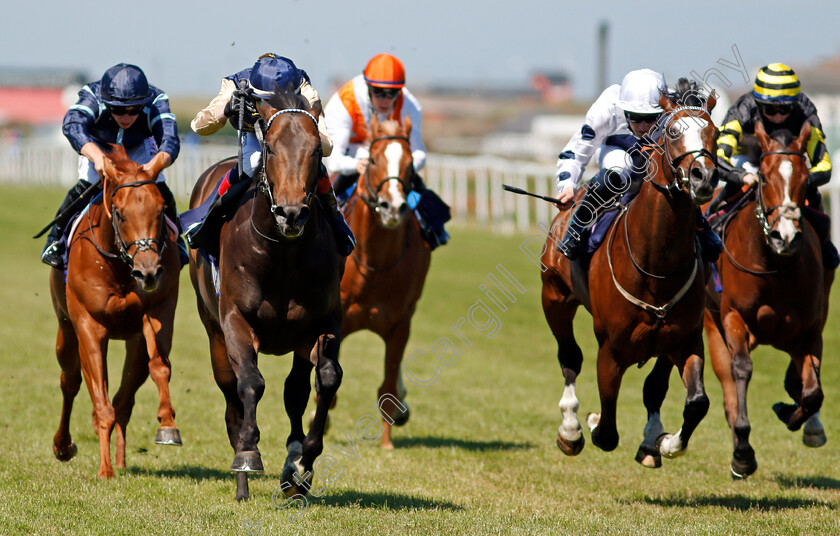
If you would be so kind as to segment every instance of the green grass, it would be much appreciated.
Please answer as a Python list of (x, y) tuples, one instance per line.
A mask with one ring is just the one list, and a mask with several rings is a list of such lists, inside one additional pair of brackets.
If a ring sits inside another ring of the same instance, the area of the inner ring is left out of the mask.
[[(326, 486), (323, 498), (313, 498), (295, 522), (286, 519), (298, 510), (276, 508), (272, 501), (284, 458), (288, 423), (282, 404), (282, 385), (290, 365), (289, 357), (264, 356), (259, 363), (267, 384), (258, 415), (266, 474), (251, 478), (251, 502), (234, 502), (234, 479), (228, 468), (233, 457), (225, 434), (223, 398), (212, 379), (206, 337), (196, 313), (193, 290), (184, 271), (176, 321), (171, 390), (184, 447), (155, 446), (157, 392), (150, 380), (140, 389), (128, 433), (127, 469), (108, 481), (97, 480), (98, 448), (91, 422), (91, 403), (84, 384), (76, 400), (71, 430), (80, 451), (68, 464), (55, 461), (51, 449), (60, 409), (59, 370), (54, 354), (56, 325), (49, 298), (46, 267), (37, 261), (42, 242), (28, 238), (52, 216), (63, 191), (2, 186), (0, 192), (3, 282), (0, 286), (0, 339), (3, 343), (0, 393), (0, 535), (131, 534), (204, 535), (349, 534), (687, 534), (840, 534), (840, 456), (833, 433), (840, 425), (836, 411), (840, 378), (837, 304), (828, 323), (823, 378), (825, 401), (822, 417), (830, 442), (820, 450), (803, 447), (800, 433), (788, 433), (769, 407), (785, 397), (782, 382), (787, 359), (765, 348), (754, 353), (755, 370), (750, 389), (751, 438), (760, 464), (757, 473), (745, 482), (730, 479), (731, 439), (723, 416), (721, 390), (710, 366), (706, 367), (706, 384), (713, 406), (695, 434), (686, 455), (655, 470), (644, 469), (633, 461), (645, 421), (640, 389), (649, 366), (626, 373), (619, 402), (620, 445), (608, 454), (589, 443), (579, 457), (567, 458), (554, 446), (563, 382), (552, 338), (541, 313), (538, 269), (518, 247), (525, 237), (497, 237), (476, 228), (453, 228), (451, 244), (435, 252), (424, 295), (415, 318), (408, 352), (426, 349), (443, 336), (458, 341), (449, 329), (480, 299), (498, 315), (498, 333), (491, 338), (466, 324), (461, 329), (472, 345), (459, 344), (464, 353), (428, 387), (408, 383), (412, 419), (404, 428), (394, 428), (396, 451), (386, 452), (356, 436), (354, 424), (372, 409), (382, 376), (384, 344), (369, 332), (353, 335), (342, 346), (343, 381), (324, 450), (340, 462), (340, 474), (329, 485), (316, 476), (315, 486)], [(578, 387), (582, 415), (598, 411), (591, 318), (582, 310), (576, 328), (586, 359)], [(527, 289), (504, 313), (494, 308), (479, 287), (500, 263)], [(672, 432), (680, 425), (684, 389), (675, 374), (662, 416), (667, 430)], [(431, 353), (417, 356), (413, 370), (418, 378), (430, 378), (436, 369)], [(120, 379), (122, 344), (111, 344), (110, 368), (113, 381)], [(355, 461), (337, 453), (350, 436), (359, 450)]]

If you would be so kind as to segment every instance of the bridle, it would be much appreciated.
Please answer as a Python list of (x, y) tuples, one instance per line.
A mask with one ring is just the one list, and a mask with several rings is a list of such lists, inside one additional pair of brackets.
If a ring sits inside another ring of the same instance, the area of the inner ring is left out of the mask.
[[(83, 237), (90, 241), (102, 256), (112, 259), (119, 259), (126, 263), (131, 270), (134, 266), (134, 258), (137, 253), (150, 250), (161, 257), (166, 246), (167, 227), (164, 220), (164, 211), (162, 210), (160, 216), (160, 235), (156, 238), (143, 238), (129, 242), (124, 239), (119, 227), (119, 221), (125, 221), (113, 202), (114, 196), (119, 189), (126, 188), (134, 188), (149, 185), (153, 185), (157, 182), (152, 179), (121, 184), (114, 187), (111, 197), (112, 201), (110, 208), (112, 225), (115, 237), (115, 243), (119, 250), (119, 254), (113, 254), (102, 249), (96, 241), (86, 236)], [(133, 253), (129, 253), (132, 247), (136, 247)], [(88, 218), (92, 217), (88, 212)]]
[[(361, 198), (370, 209), (376, 213), (380, 213), (381, 209), (379, 193), (383, 187), (393, 181), (397, 182), (403, 187), (403, 191), (407, 194), (410, 190), (409, 186), (402, 178), (391, 176), (387, 177), (381, 181), (372, 189), (369, 179), (370, 175), (370, 166), (373, 159), (369, 157), (365, 173), (365, 178), (364, 182), (366, 192), (360, 193)], [(370, 144), (369, 151), (371, 154), (374, 145), (379, 141), (392, 140), (402, 140), (410, 145), (410, 141), (406, 136), (396, 135), (388, 135), (373, 139)]]
[[(759, 179), (757, 182), (757, 188), (755, 214), (767, 242), (769, 243), (771, 230), (781, 218), (799, 221), (802, 216), (801, 210), (798, 206), (794, 207), (783, 205), (774, 206), (767, 208), (764, 200), (763, 191), (763, 184), (765, 180), (765, 176), (759, 172)], [(799, 157), (805, 160), (805, 155), (801, 152), (786, 150), (776, 150), (763, 153), (760, 155), (759, 163), (766, 157), (773, 154), (794, 155)], [(778, 214), (772, 221), (767, 217), (773, 215), (778, 210)]]
[[(258, 184), (259, 191), (267, 196), (271, 213), (276, 216), (277, 211), (280, 207), (276, 204), (271, 187), (270, 183), (267, 177), (265, 162), (267, 157), (267, 145), (265, 142), (265, 135), (267, 135), (275, 119), (282, 114), (291, 113), (297, 113), (304, 114), (310, 118), (318, 130), (318, 120), (309, 112), (303, 109), (293, 108), (280, 110), (276, 112), (268, 119), (263, 127), (261, 118), (256, 121), (255, 128), (255, 133), (261, 148), (261, 154)], [(309, 207), (314, 190), (306, 193), (303, 204)], [(319, 143), (318, 152), (322, 150)], [(318, 160), (320, 163), (320, 154)]]
[[(664, 186), (651, 180), (652, 185), (662, 192), (669, 194), (690, 188), (690, 173), (700, 158), (708, 158), (716, 166), (717, 159), (715, 154), (704, 147), (684, 152), (667, 161), (667, 169), (670, 169), (674, 181)], [(661, 145), (660, 161), (662, 169), (666, 169), (666, 155), (670, 156), (669, 143), (671, 137), (668, 132), (670, 124), (678, 112), (685, 110), (704, 113), (708, 115), (708, 111), (704, 107), (696, 106), (680, 106), (667, 114), (660, 121), (662, 125), (664, 139)], [(690, 154), (691, 160), (687, 169), (680, 167), (680, 163)], [(693, 113), (679, 118), (686, 118), (699, 117)]]

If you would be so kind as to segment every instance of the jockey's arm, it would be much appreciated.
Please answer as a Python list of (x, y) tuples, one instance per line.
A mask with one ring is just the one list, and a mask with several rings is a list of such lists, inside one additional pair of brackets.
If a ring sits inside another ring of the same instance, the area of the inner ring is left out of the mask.
[(337, 93), (328, 100), (325, 109), (325, 114), (329, 135), (333, 143), (331, 155), (324, 160), (329, 173), (350, 174), (356, 172), (357, 161), (354, 144), (350, 144), (353, 124), (352, 118), (345, 108), (339, 97)]
[(96, 143), (91, 141), (82, 146), (80, 153), (81, 155), (86, 157), (93, 165), (96, 172), (101, 176), (103, 176), (104, 170), (104, 162), (105, 154), (102, 150)]
[(236, 86), (232, 80), (226, 78), (222, 80), (220, 91), (205, 108), (198, 112), (190, 124), (191, 129), (198, 134), (204, 136), (210, 135), (221, 129), (227, 123), (227, 118), (224, 114), (224, 110), (235, 90)]
[(331, 155), (334, 145), (332, 140), (327, 130), (326, 120), (324, 115), (320, 97), (314, 88), (305, 77), (300, 86), (300, 93), (307, 99), (317, 118), (319, 134), (321, 140), (322, 152), (323, 157), (327, 157)]
[(812, 126), (810, 136), (807, 145), (807, 153), (812, 166), (809, 171), (808, 186), (815, 188), (826, 184), (830, 181), (832, 169), (830, 157), (824, 142), (824, 135), (819, 127)]

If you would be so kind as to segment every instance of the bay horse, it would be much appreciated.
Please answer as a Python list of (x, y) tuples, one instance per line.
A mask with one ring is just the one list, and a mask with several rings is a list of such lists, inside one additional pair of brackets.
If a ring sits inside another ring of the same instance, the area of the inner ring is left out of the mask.
[[(227, 402), (225, 418), (230, 443), (235, 453), (231, 468), (236, 474), (236, 500), (249, 499), (247, 473), (264, 471), (257, 444), (260, 438), (255, 412), (266, 385), (257, 365), (258, 354), (282, 355), (293, 351), (292, 367), (284, 385), (285, 406), (291, 425), (282, 477), (286, 495), (307, 494), (312, 481), (314, 460), (323, 451), (323, 437), (328, 407), (341, 382), (342, 371), (338, 363), (341, 317), (339, 285), (344, 257), (339, 256), (325, 209), (313, 197), (320, 174), (321, 150), (316, 114), (299, 94), (276, 92), (260, 106), (259, 135), (264, 135), (262, 169), (231, 217), (221, 228), (218, 272), (219, 288), (214, 287), (213, 267), (195, 250), (191, 250), (190, 275), (197, 297), (199, 314), (208, 335), (214, 377)], [(229, 159), (207, 169), (198, 180), (191, 197), (191, 209), (202, 203), (234, 161)], [(304, 435), (302, 419), (310, 393), (310, 374), (314, 365), (316, 372), (315, 390), (322, 395), (308, 434)]]
[(360, 176), (356, 190), (345, 208), (347, 219), (357, 240), (357, 247), (347, 259), (341, 285), (343, 317), (341, 332), (343, 337), (360, 330), (367, 329), (379, 335), (385, 342), (385, 375), (379, 390), (379, 410), (383, 417), (381, 448), (394, 449), (391, 437), (391, 424), (400, 426), (408, 422), (409, 412), (405, 399), (406, 391), (401, 378), (401, 364), (409, 336), (411, 320), (421, 295), (430, 264), (431, 249), (422, 236), (417, 220), (412, 216), (407, 203), (414, 172), (409, 139), (411, 128), (410, 118), (406, 117), (402, 126), (396, 121), (379, 122), (375, 116), (371, 120), (370, 155), (366, 171)]
[[(609, 239), (593, 253), (588, 273), (580, 261), (569, 261), (555, 246), (563, 236), (559, 232), (571, 216), (571, 209), (562, 210), (555, 218), (542, 257), (542, 302), (545, 316), (558, 344), (557, 356), (565, 379), (564, 392), (559, 404), (563, 417), (556, 444), (565, 455), (578, 455), (586, 443), (577, 416), (579, 405), (574, 386), (584, 358), (573, 333), (573, 318), (581, 303), (592, 315), (598, 344), (597, 373), (601, 404), (601, 414), (590, 414), (587, 419), (593, 444), (608, 452), (616, 448), (619, 438), (616, 423), (617, 397), (624, 372), (633, 365), (641, 365), (654, 355), (658, 358), (644, 386), (644, 403), (649, 417), (636, 460), (648, 467), (661, 467), (661, 455), (671, 458), (682, 455), (694, 430), (708, 410), (709, 402), (703, 383), (704, 352), (702, 331), (707, 265), (701, 261), (695, 245), (695, 226), (700, 203), (710, 199), (714, 188), (717, 130), (709, 115), (716, 101), (712, 94), (703, 107), (676, 105), (663, 94), (659, 102), (666, 114), (659, 120), (662, 134), (646, 162), (645, 178), (635, 199), (619, 213), (608, 232)], [(666, 435), (658, 413), (668, 388), (668, 377), (675, 364), (687, 389), (681, 430)]]
[[(53, 451), (58, 460), (68, 461), (78, 452), (69, 430), (72, 407), (84, 376), (93, 404), (93, 425), (99, 439), (100, 453), (99, 477), (114, 477), (110, 448), (111, 432), (116, 427), (116, 466), (124, 470), (127, 426), (134, 406), (136, 392), (150, 374), (158, 389), (159, 396), (157, 444), (182, 445), (170, 399), (169, 386), (171, 368), (169, 357), (179, 285), (180, 264), (174, 224), (167, 224), (164, 215), (164, 200), (154, 182), (162, 168), (146, 168), (128, 158), (122, 146), (113, 146), (110, 154), (104, 159), (103, 190), (101, 202), (92, 204), (80, 219), (70, 244), (66, 281), (63, 271), (53, 268), (50, 275), (50, 287), (53, 305), (59, 324), (56, 352), (61, 369), (62, 410), (59, 427), (54, 437)], [(108, 397), (107, 351), (110, 339), (126, 340), (126, 355), (121, 384), (112, 404)]]
[(784, 384), (795, 405), (777, 403), (773, 409), (792, 432), (804, 426), (803, 443), (816, 448), (827, 442), (818, 414), (824, 396), (819, 381), (823, 348), (822, 331), (827, 320), (829, 294), (835, 271), (823, 269), (820, 241), (811, 224), (802, 217), (803, 210), (813, 210), (805, 206), (805, 185), (809, 172), (804, 156), (811, 129), (807, 122), (796, 139), (786, 130), (778, 131), (770, 138), (759, 120), (754, 130), (761, 148), (759, 179), (752, 198), (724, 224), (722, 234), (724, 252), (717, 264), (721, 290), (714, 278), (708, 285), (709, 305), (704, 322), (713, 368), (723, 387), (725, 416), (732, 431), (734, 448), (730, 471), (734, 479), (746, 478), (757, 470), (756, 455), (748, 440), (751, 428), (747, 413), (747, 390), (753, 367), (750, 352), (760, 345), (769, 345), (791, 356)]

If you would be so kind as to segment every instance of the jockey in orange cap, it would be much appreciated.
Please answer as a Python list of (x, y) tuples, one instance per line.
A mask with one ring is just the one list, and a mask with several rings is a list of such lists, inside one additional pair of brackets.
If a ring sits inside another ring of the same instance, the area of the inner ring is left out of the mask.
[[(333, 142), (333, 153), (324, 160), (330, 174), (338, 174), (332, 185), (340, 198), (349, 198), (348, 190), (357, 180), (368, 164), (369, 125), (374, 113), (379, 121), (393, 120), (401, 124), (408, 115), (412, 126), (409, 138), (414, 168), (417, 173), (425, 166), (426, 149), (422, 139), (422, 109), (416, 98), (405, 86), (405, 71), (402, 62), (392, 55), (383, 53), (375, 56), (369, 61), (363, 73), (355, 77), (342, 86), (328, 101), (324, 111), (329, 135)], [(445, 243), (448, 239), (443, 222), (430, 222), (433, 247)], [(430, 197), (434, 194), (424, 194), (426, 190), (421, 178), (415, 173), (410, 187), (421, 195), (409, 195), (409, 203), (414, 209), (418, 199), (423, 195)]]

